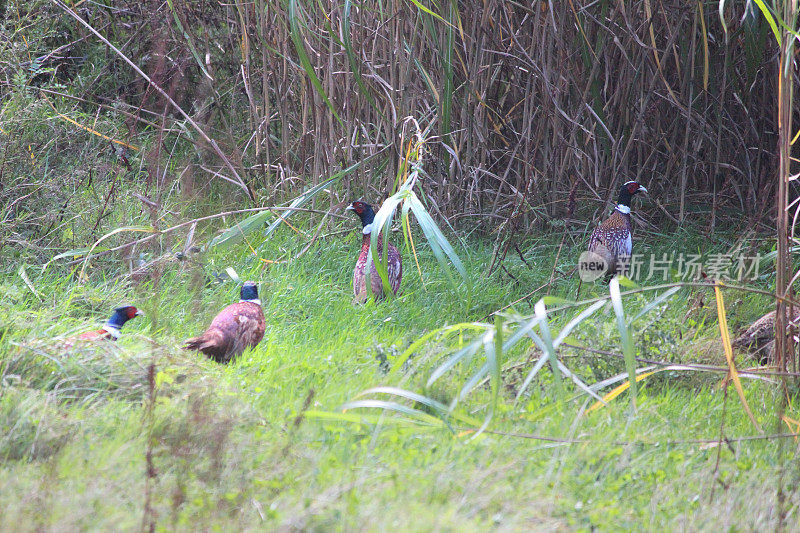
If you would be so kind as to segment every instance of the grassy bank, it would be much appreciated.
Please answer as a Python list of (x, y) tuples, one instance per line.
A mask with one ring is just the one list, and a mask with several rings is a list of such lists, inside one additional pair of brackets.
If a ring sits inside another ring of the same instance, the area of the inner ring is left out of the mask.
[[(518, 401), (514, 395), (540, 352), (527, 345), (505, 354), (503, 384), (489, 433), (474, 437), (474, 427), (454, 419), (451, 430), (380, 410), (339, 408), (375, 385), (393, 385), (449, 403), (480, 362), (459, 367), (426, 389), (429, 374), (456, 345), (439, 338), (423, 346), (394, 378), (386, 373), (401, 352), (425, 333), (447, 324), (485, 320), (489, 313), (544, 285), (531, 302), (547, 294), (574, 299), (577, 279), (569, 273), (575, 254), (563, 250), (553, 271), (561, 235), (533, 238), (521, 244), (522, 257), (509, 255), (500, 270), (487, 277), (492, 245), (470, 238), (460, 251), (474, 287), (453, 289), (425, 246), (420, 247), (421, 278), (409, 250), (404, 248), (403, 296), (377, 305), (351, 305), (352, 268), (361, 237), (357, 230), (320, 239), (304, 252), (307, 239), (284, 227), (269, 240), (259, 238), (203, 257), (204, 265), (169, 264), (158, 279), (136, 284), (115, 280), (116, 271), (90, 269), (83, 283), (60, 266), (27, 269), (30, 288), (11, 264), (0, 278), (3, 363), (0, 405), (0, 530), (135, 530), (154, 521), (159, 530), (358, 530), (500, 530), (605, 529), (764, 529), (778, 523), (777, 480), (784, 484), (789, 524), (796, 520), (798, 468), (790, 463), (798, 445), (794, 439), (738, 441), (739, 436), (758, 435), (734, 393), (719, 386), (724, 374), (668, 371), (643, 381), (636, 415), (630, 416), (626, 394), (591, 414), (582, 411), (594, 402), (572, 387), (559, 399), (546, 366)], [(705, 289), (685, 289), (632, 324), (640, 357), (723, 365), (713, 293)], [(259, 280), (267, 325), (265, 341), (226, 368), (179, 349), (182, 340), (199, 332), (222, 306), (236, 298), (236, 282), (215, 280), (230, 266), (241, 279)], [(135, 301), (148, 315), (127, 325), (120, 343), (60, 351), (56, 340), (102, 320), (113, 303)], [(619, 337), (609, 305), (581, 324), (569, 342), (619, 354)], [(558, 355), (589, 384), (625, 371), (620, 357), (564, 348)], [(744, 379), (746, 398), (767, 433), (787, 431), (777, 420), (778, 386)], [(726, 291), (732, 328), (763, 314), (769, 299)], [(735, 236), (684, 235), (684, 248), (709, 253), (728, 251), (736, 243)], [(458, 407), (460, 414), (482, 421), (491, 403), (491, 388), (480, 385)], [(643, 251), (674, 251), (675, 239), (648, 235)], [(655, 295), (625, 296), (626, 313), (634, 317)], [(549, 317), (555, 331), (578, 312), (572, 309)], [(585, 284), (581, 297), (607, 294), (606, 285)], [(153, 362), (157, 370), (153, 395), (148, 391), (147, 368)], [(791, 396), (786, 415), (799, 420), (797, 400)], [(525, 300), (514, 307), (523, 315), (534, 312)], [(731, 441), (717, 445), (721, 433)], [(758, 283), (769, 284), (768, 271)]]

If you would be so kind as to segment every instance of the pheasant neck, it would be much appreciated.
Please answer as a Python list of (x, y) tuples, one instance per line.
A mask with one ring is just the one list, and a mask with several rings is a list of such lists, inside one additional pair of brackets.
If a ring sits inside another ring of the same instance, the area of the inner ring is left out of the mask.
[(369, 250), (371, 243), (371, 234), (369, 233), (364, 233), (362, 239), (362, 252), (367, 251)]
[(109, 335), (115, 339), (118, 339), (121, 335), (121, 330), (116, 327), (108, 323), (103, 326), (102, 330), (106, 331)]
[(261, 300), (257, 298), (255, 299), (250, 299), (246, 300), (242, 299), (238, 302), (242, 303), (253, 303), (257, 305), (261, 306)]
[(621, 213), (626, 215), (630, 214), (630, 210), (631, 210), (629, 206), (622, 204), (618, 204), (615, 209)]

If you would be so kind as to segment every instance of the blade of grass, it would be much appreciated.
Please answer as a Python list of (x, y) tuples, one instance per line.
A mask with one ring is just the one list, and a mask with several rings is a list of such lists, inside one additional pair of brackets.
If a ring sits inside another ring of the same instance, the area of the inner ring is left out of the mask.
[(555, 346), (554, 346), (547, 318), (547, 313), (544, 301), (540, 299), (535, 305), (534, 309), (536, 316), (539, 320), (539, 327), (545, 355), (549, 362), (556, 386), (556, 390), (559, 398), (563, 398), (563, 392), (564, 392), (561, 373), (558, 364)]
[[(382, 255), (377, 253), (378, 236), (383, 233), (383, 242), (388, 244), (389, 232), (394, 214), (398, 206), (404, 199), (406, 195), (405, 191), (401, 191), (386, 200), (375, 215), (373, 223), (373, 230), (371, 234), (370, 248), (371, 258), (381, 255), (374, 262), (376, 270), (381, 278), (385, 294), (389, 297), (394, 296), (388, 277), (388, 245), (384, 243)], [(368, 257), (367, 264), (369, 264), (370, 259)]]
[(227, 248), (243, 239), (248, 234), (264, 226), (270, 215), (270, 210), (265, 210), (250, 216), (241, 222), (237, 223), (233, 226), (221, 234), (216, 236), (208, 243), (207, 248), (209, 250), (219, 245), (223, 249)]
[(592, 388), (587, 385), (581, 380), (565, 365), (561, 361), (557, 361), (559, 368), (564, 375), (569, 378), (580, 388), (586, 392), (586, 393), (595, 398), (599, 401), (603, 401)]
[(173, 0), (167, 0), (168, 7), (172, 13), (173, 18), (179, 30), (183, 35), (190, 49), (190, 51), (197, 65), (203, 73), (209, 80), (213, 80), (213, 77), (207, 72), (200, 55), (196, 48), (193, 40), (184, 27), (173, 5)]
[[(629, 381), (635, 376), (636, 363), (635, 358), (635, 352), (630, 331), (627, 325), (619, 287), (619, 279), (616, 275), (609, 283), (609, 287), (612, 304), (616, 316), (617, 326), (620, 334), (623, 353)], [(637, 392), (636, 381), (631, 381), (631, 409), (635, 413)]]
[(424, 422), (415, 419), (413, 420), (398, 418), (388, 418), (381, 415), (375, 415), (351, 413), (342, 413), (313, 410), (304, 411), (304, 418), (328, 421), (346, 422), (360, 424), (371, 424), (373, 425), (386, 423), (396, 425), (426, 425), (432, 427), (441, 428), (445, 426), (441, 420), (432, 417), (435, 422)]
[(394, 402), (382, 400), (369, 399), (367, 400), (359, 400), (348, 402), (341, 407), (344, 412), (352, 409), (365, 408), (375, 408), (399, 413), (407, 416), (413, 419), (428, 423), (433, 425), (437, 424), (443, 427), (447, 426), (444, 420), (419, 410)]
[(643, 307), (641, 311), (632, 318), (629, 322), (629, 324), (633, 324), (637, 319), (647, 314), (655, 308), (673, 295), (683, 287), (674, 287), (669, 289), (663, 293)]
[[(502, 354), (503, 341), (502, 337), (504, 318), (499, 315), (495, 317), (495, 325), (491, 336), (485, 336), (483, 344), (487, 362), (485, 366), (492, 377), (491, 381), (492, 385), (491, 399), (487, 413), (482, 424), (473, 437), (474, 438), (481, 434), (489, 425), (494, 415), (497, 405), (499, 391), (501, 384), (501, 365), (500, 358)], [(460, 395), (462, 399), (475, 385), (468, 383), (462, 390)], [(476, 380), (478, 374), (476, 374), (471, 381)]]
[(420, 347), (431, 339), (438, 335), (444, 337), (456, 333), (461, 333), (465, 330), (483, 331), (488, 325), (484, 323), (460, 323), (450, 326), (448, 326), (434, 330), (422, 336), (409, 346), (396, 360), (390, 373), (388, 374), (387, 379), (393, 378), (399, 371), (412, 354), (416, 352)]
[(408, 196), (408, 200), (411, 204), (411, 210), (419, 223), (437, 259), (442, 266), (447, 272), (445, 256), (447, 257), (461, 276), (465, 279), (467, 278), (467, 273), (460, 259), (446, 238), (428, 213), (424, 206), (412, 191)]
[(269, 235), (283, 222), (287, 219), (295, 212), (290, 208), (296, 208), (300, 207), (331, 184), (337, 181), (343, 177), (350, 174), (363, 164), (369, 161), (379, 154), (376, 153), (336, 173), (327, 180), (317, 185), (312, 187), (296, 198), (288, 205), (290, 209), (286, 211), (268, 226), (265, 231), (265, 235)]
[[(585, 411), (589, 413), (602, 407), (631, 387), (631, 381), (628, 380), (603, 396), (602, 401), (598, 401)], [(653, 371), (647, 372), (637, 375), (635, 382), (639, 382), (647, 377), (667, 369), (670, 367), (665, 367)], [(627, 376), (631, 375), (626, 373)]]
[(137, 226), (133, 226), (131, 227), (120, 227), (104, 235), (91, 246), (87, 252), (80, 272), (79, 279), (84, 279), (86, 269), (88, 265), (89, 258), (94, 250), (100, 243), (116, 234), (126, 232), (131, 232), (154, 233), (152, 228)]
[(355, 396), (358, 398), (368, 394), (390, 394), (425, 405), (438, 412), (444, 417), (449, 417), (465, 423), (476, 425), (481, 423), (473, 417), (450, 411), (447, 405), (424, 395), (396, 387), (386, 386), (379, 386), (364, 391)]
[(730, 375), (744, 409), (753, 424), (759, 432), (764, 433), (754, 416), (747, 402), (741, 383), (740, 377), (734, 363), (732, 348), (727, 322), (723, 295), (720, 289), (720, 282), (714, 283), (714, 290), (716, 298), (719, 326), (725, 354), (730, 371)]
[(364, 95), (370, 105), (382, 119), (386, 119), (384, 113), (376, 104), (371, 92), (364, 81), (361, 72), (359, 63), (353, 49), (351, 35), (351, 14), (352, 0), (345, 0), (343, 7), (341, 43), (346, 53), (351, 70), (362, 95)]
[(575, 317), (565, 326), (561, 330), (553, 343), (554, 347), (557, 348), (566, 338), (572, 331), (576, 327), (600, 308), (606, 304), (606, 300), (600, 300), (590, 306)]
[(437, 381), (441, 377), (456, 365), (463, 360), (469, 360), (475, 355), (482, 344), (482, 338), (479, 338), (460, 350), (459, 350), (451, 356), (441, 365), (432, 372), (425, 386), (429, 387)]

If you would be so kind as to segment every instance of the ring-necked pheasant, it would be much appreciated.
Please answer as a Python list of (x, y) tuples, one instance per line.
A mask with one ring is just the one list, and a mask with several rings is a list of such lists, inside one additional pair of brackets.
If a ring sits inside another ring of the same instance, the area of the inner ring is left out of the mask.
[(121, 335), (121, 329), (127, 321), (144, 313), (133, 306), (123, 306), (115, 309), (113, 313), (103, 326), (103, 327), (97, 330), (88, 331), (65, 340), (64, 347), (69, 348), (79, 341), (86, 341), (103, 340), (116, 341)]
[[(356, 302), (363, 303), (369, 298), (366, 283), (367, 258), (369, 251), (375, 213), (372, 206), (357, 200), (345, 209), (355, 211), (361, 220), (363, 233), (361, 250), (354, 270), (353, 287)], [(402, 273), (402, 260), (400, 254), (394, 245), (387, 243), (388, 248), (387, 253), (388, 262), (387, 271), (392, 293), (397, 294), (401, 283)], [(383, 283), (375, 267), (374, 260), (369, 266), (369, 272), (370, 288), (376, 300), (384, 297)], [(378, 254), (382, 257), (384, 252), (383, 243), (383, 235), (379, 232), (377, 246)]]
[(611, 216), (601, 223), (593, 232), (589, 240), (588, 251), (601, 256), (606, 265), (606, 275), (610, 276), (626, 269), (632, 252), (632, 228), (630, 214), (630, 204), (632, 196), (639, 192), (647, 192), (647, 189), (635, 181), (628, 181), (620, 187), (618, 202)]
[(257, 287), (254, 282), (248, 281), (243, 284), (240, 293), (240, 301), (224, 308), (213, 320), (210, 325), (202, 335), (187, 340), (184, 349), (200, 351), (218, 363), (227, 363), (239, 355), (247, 348), (257, 346), (264, 336), (265, 328), (265, 319), (258, 294)]
[[(732, 342), (733, 345), (749, 351), (762, 365), (775, 360), (775, 327), (776, 311), (774, 310), (764, 315), (754, 322)], [(789, 313), (787, 308), (787, 328), (790, 323), (797, 325), (800, 320), (800, 307), (794, 307), (794, 318), (788, 321)]]

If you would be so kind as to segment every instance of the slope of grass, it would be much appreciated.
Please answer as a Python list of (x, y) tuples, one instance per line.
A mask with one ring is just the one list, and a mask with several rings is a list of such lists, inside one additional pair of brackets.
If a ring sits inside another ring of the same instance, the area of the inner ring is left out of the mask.
[[(268, 241), (255, 240), (207, 255), (203, 269), (167, 267), (160, 279), (135, 286), (113, 281), (113, 273), (89, 269), (90, 279), (82, 284), (59, 268), (27, 269), (37, 297), (9, 264), (0, 279), (1, 354), (0, 423), (0, 530), (135, 530), (154, 520), (160, 530), (383, 530), (400, 527), (414, 531), (441, 530), (666, 529), (758, 529), (774, 527), (778, 520), (777, 483), (782, 478), (788, 522), (796, 521), (798, 502), (795, 439), (732, 441), (717, 448), (721, 427), (726, 438), (756, 434), (735, 396), (719, 386), (722, 375), (666, 373), (643, 383), (637, 414), (630, 416), (624, 395), (596, 413), (579, 414), (590, 403), (583, 395), (557, 402), (546, 370), (515, 404), (515, 389), (530, 367), (528, 348), (509, 353), (504, 377), (504, 386), (491, 431), (476, 438), (465, 423), (453, 429), (422, 425), (393, 414), (360, 409), (344, 412), (351, 422), (318, 416), (320, 412), (341, 413), (340, 406), (366, 389), (386, 382), (386, 369), (410, 343), (437, 326), (475, 320), (545, 284), (540, 293), (573, 298), (572, 253), (562, 252), (553, 284), (548, 284), (561, 236), (534, 237), (521, 247), (525, 259), (509, 255), (502, 270), (486, 278), (492, 247), (472, 238), (462, 256), (475, 282), (472, 292), (450, 286), (425, 247), (421, 247), (422, 279), (406, 249), (403, 293), (398, 299), (362, 306), (351, 305), (351, 276), (360, 233), (321, 239), (299, 257), (306, 243), (286, 227)], [(724, 365), (720, 350), (702, 350), (718, 333), (712, 293), (685, 291), (636, 323), (634, 337), (641, 356)], [(182, 340), (199, 332), (222, 306), (237, 298), (236, 283), (203, 283), (231, 266), (241, 279), (258, 280), (268, 325), (264, 342), (226, 368), (179, 349)], [(120, 301), (136, 302), (148, 315), (129, 324), (118, 345), (83, 346), (65, 353), (55, 340), (103, 319), (108, 309)], [(412, 359), (397, 385), (449, 402), (472, 368), (455, 369), (431, 390), (423, 390), (431, 365), (443, 359), (446, 345), (433, 341)], [(619, 351), (613, 312), (602, 309), (575, 332), (574, 341), (601, 350)], [(590, 384), (624, 370), (621, 359), (565, 349), (562, 358)], [(746, 395), (761, 424), (770, 432), (787, 430), (776, 423), (777, 386), (746, 380)], [(730, 321), (735, 326), (762, 313), (767, 300), (729, 292)], [(706, 252), (726, 251), (734, 238), (685, 235), (684, 248)], [(481, 420), (492, 395), (481, 386), (468, 397), (462, 411)], [(675, 239), (650, 235), (647, 247), (659, 253), (675, 249)], [(155, 397), (151, 405), (146, 375), (149, 363), (157, 366)], [(626, 297), (627, 312), (636, 313), (653, 295)], [(604, 285), (588, 284), (582, 297), (605, 293)], [(794, 396), (785, 412), (800, 419)], [(564, 325), (570, 313), (553, 316), (554, 325)], [(524, 301), (515, 308), (525, 314), (533, 312)], [(147, 451), (155, 468), (148, 479)], [(144, 517), (147, 500), (153, 513)]]

